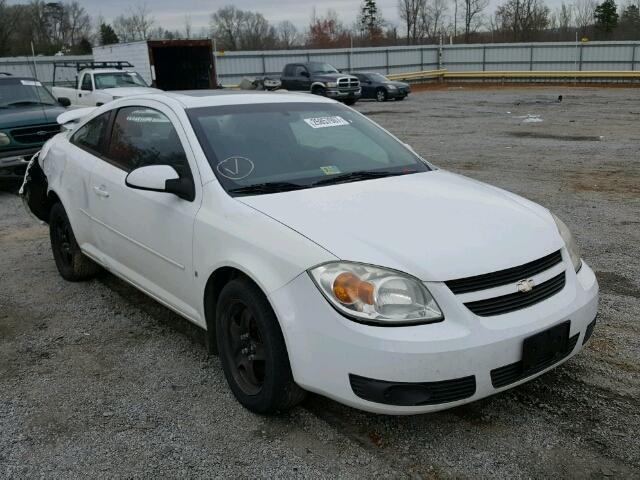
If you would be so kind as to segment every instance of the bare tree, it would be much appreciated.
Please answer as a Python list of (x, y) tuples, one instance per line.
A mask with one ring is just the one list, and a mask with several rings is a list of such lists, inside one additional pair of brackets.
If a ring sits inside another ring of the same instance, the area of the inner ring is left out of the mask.
[(276, 28), (277, 35), (278, 41), (281, 47), (285, 49), (289, 49), (294, 46), (298, 44), (300, 40), (300, 36), (298, 30), (292, 22), (286, 20), (279, 23)]
[(508, 39), (514, 41), (529, 41), (534, 40), (536, 36), (543, 32), (548, 26), (550, 22), (550, 9), (540, 0), (509, 0), (497, 8), (496, 15), (496, 20), (501, 31), (506, 34)]
[(421, 36), (434, 41), (444, 32), (444, 19), (448, 9), (448, 6), (446, 0), (422, 0), (419, 16)]
[(130, 11), (130, 13), (134, 28), (137, 34), (140, 39), (145, 39), (149, 38), (149, 34), (155, 23), (155, 19), (150, 16), (148, 8), (146, 4), (139, 4)]
[(594, 25), (594, 15), (596, 4), (595, 0), (577, 0), (574, 6), (574, 12), (575, 24), (581, 36), (584, 36), (587, 32), (590, 26)]
[(407, 44), (417, 43), (416, 42), (419, 36), (419, 19), (421, 7), (424, 0), (398, 0), (398, 5), (399, 15), (406, 28), (406, 32)]
[(185, 27), (184, 28), (184, 34), (186, 39), (190, 39), (193, 35), (192, 30), (192, 20), (190, 15), (185, 15), (184, 22)]
[(240, 47), (245, 50), (256, 50), (275, 47), (276, 39), (276, 34), (275, 30), (269, 23), (261, 13), (246, 11), (244, 14), (244, 19), (241, 32), (240, 41)]
[(213, 36), (216, 38), (220, 49), (235, 50), (238, 48), (244, 20), (244, 12), (234, 6), (225, 6), (212, 14), (210, 23)]
[(6, 0), (0, 0), (0, 55), (4, 55), (8, 53), (9, 49), (9, 41), (16, 28), (15, 17), (17, 13), (17, 9), (8, 7)]
[(556, 15), (557, 17), (558, 27), (563, 34), (567, 34), (572, 24), (573, 16), (573, 12), (571, 6), (566, 4), (563, 2), (560, 7), (557, 11)]
[(87, 38), (90, 36), (91, 28), (91, 18), (84, 8), (80, 6), (78, 2), (76, 1), (64, 5), (65, 9), (66, 22), (64, 40), (65, 44), (73, 45), (77, 45), (82, 38)]
[(482, 16), (484, 9), (489, 5), (489, 0), (463, 0), (464, 23), (465, 33), (465, 43), (469, 43), (472, 34), (476, 32), (480, 26), (482, 21)]

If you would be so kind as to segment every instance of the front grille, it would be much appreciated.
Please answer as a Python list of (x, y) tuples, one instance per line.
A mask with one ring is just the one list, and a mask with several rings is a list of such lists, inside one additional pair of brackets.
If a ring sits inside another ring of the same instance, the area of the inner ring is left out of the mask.
[(454, 294), (459, 294), (482, 290), (505, 285), (529, 278), (554, 266), (562, 261), (561, 251), (559, 250), (540, 259), (519, 266), (495, 272), (445, 282)]
[(466, 303), (465, 306), (475, 314), (479, 316), (491, 316), (503, 314), (531, 306), (544, 300), (554, 295), (563, 289), (565, 284), (565, 272), (562, 273), (534, 287), (528, 293), (519, 292), (482, 300)]
[(527, 377), (535, 374), (559, 362), (570, 354), (574, 349), (577, 343), (579, 337), (579, 333), (569, 338), (567, 349), (562, 356), (542, 361), (529, 370), (525, 374), (523, 367), (522, 360), (490, 371), (491, 373), (492, 384), (494, 388), (500, 388), (523, 379)]
[(351, 90), (356, 91), (360, 86), (360, 81), (355, 77), (342, 77), (344, 78), (339, 78), (338, 83), (338, 88), (342, 90)]
[(353, 392), (360, 398), (377, 403), (400, 406), (410, 406), (433, 405), (461, 400), (473, 396), (476, 390), (476, 381), (474, 375), (455, 379), (431, 382), (396, 382), (377, 380), (350, 374), (349, 378)]
[(15, 142), (23, 144), (39, 144), (43, 143), (61, 131), (60, 125), (56, 124), (50, 124), (48, 125), (33, 126), (27, 127), (17, 128), (10, 131), (11, 136)]

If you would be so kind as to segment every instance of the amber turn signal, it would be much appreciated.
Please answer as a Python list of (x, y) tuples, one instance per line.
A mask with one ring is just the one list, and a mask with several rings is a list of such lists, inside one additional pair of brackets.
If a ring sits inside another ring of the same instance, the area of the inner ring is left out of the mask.
[(374, 305), (374, 285), (368, 282), (363, 281), (356, 275), (350, 272), (346, 272), (338, 275), (333, 282), (333, 292), (335, 296), (341, 303), (349, 305), (354, 303), (359, 299), (364, 303), (370, 305)]

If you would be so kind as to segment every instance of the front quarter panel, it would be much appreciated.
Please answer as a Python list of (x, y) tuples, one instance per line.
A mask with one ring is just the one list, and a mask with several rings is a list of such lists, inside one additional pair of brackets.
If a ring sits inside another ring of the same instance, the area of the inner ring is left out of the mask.
[[(283, 286), (310, 267), (328, 261), (337, 260), (335, 256), (307, 238), (279, 222), (229, 196), (215, 180), (203, 188), (203, 204), (196, 218), (194, 229), (194, 268), (198, 272), (199, 290), (204, 293), (207, 282), (212, 273), (221, 267), (232, 267), (241, 271), (254, 280), (267, 295)], [(204, 319), (204, 305), (201, 311)]]

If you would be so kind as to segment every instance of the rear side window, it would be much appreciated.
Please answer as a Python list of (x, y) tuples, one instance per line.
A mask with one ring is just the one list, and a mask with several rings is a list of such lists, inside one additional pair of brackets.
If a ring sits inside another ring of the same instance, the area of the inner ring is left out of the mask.
[(191, 176), (186, 155), (173, 124), (164, 114), (156, 110), (144, 107), (127, 107), (119, 110), (114, 121), (109, 149), (106, 156), (113, 164), (126, 171), (130, 171), (139, 167), (151, 165), (170, 165), (183, 177)]
[(306, 67), (305, 67), (301, 65), (297, 65), (295, 68), (294, 72), (294, 76), (303, 76), (307, 71)]
[(88, 150), (94, 153), (101, 154), (101, 145), (109, 123), (110, 112), (107, 112), (91, 120), (77, 131), (72, 137), (71, 142), (82, 149)]

